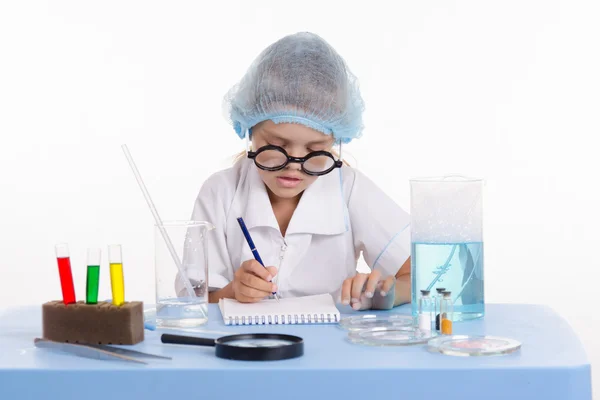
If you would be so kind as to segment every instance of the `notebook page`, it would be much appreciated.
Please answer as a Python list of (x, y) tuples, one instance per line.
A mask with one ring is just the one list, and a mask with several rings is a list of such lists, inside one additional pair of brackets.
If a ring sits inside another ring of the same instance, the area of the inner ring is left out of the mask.
[(221, 299), (219, 305), (224, 321), (230, 318), (255, 317), (282, 315), (289, 316), (298, 316), (311, 314), (336, 316), (339, 321), (339, 312), (330, 294), (317, 295), (293, 298), (285, 298), (278, 301), (274, 299), (266, 299), (256, 303), (241, 303), (233, 299)]

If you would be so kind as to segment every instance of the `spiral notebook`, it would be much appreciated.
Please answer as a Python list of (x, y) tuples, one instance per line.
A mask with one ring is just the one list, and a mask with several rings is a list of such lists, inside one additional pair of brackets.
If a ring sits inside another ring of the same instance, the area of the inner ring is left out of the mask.
[(254, 325), (283, 324), (311, 324), (338, 323), (340, 319), (340, 314), (330, 293), (303, 297), (279, 299), (279, 303), (276, 299), (267, 299), (257, 303), (241, 303), (233, 299), (220, 299), (219, 306), (225, 325)]

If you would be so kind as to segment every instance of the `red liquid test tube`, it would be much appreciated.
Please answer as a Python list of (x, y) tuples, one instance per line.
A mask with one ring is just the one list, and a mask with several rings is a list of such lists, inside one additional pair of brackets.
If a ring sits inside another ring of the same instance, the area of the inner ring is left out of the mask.
[(63, 301), (65, 305), (71, 304), (76, 302), (74, 286), (72, 273), (70, 259), (69, 249), (67, 244), (58, 244), (55, 246), (56, 258), (57, 258)]

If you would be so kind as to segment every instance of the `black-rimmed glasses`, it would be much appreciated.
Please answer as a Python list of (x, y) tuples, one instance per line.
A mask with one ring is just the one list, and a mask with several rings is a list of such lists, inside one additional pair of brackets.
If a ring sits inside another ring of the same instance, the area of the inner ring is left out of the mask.
[(256, 166), (261, 169), (268, 171), (277, 171), (282, 169), (292, 162), (301, 164), (301, 168), (303, 172), (309, 175), (316, 176), (324, 175), (336, 168), (340, 168), (343, 164), (341, 160), (336, 160), (330, 152), (324, 151), (315, 151), (308, 154), (304, 157), (295, 157), (289, 156), (285, 150), (281, 147), (272, 145), (267, 145), (260, 148), (256, 151), (248, 151), (248, 158), (253, 159)]

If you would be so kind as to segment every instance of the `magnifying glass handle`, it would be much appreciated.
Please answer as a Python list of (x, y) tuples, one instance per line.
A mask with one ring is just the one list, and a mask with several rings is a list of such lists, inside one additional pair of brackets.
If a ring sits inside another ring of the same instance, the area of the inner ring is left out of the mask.
[(204, 338), (188, 336), (177, 335), (171, 334), (161, 334), (161, 343), (178, 344), (188, 345), (211, 346), (215, 346), (215, 340), (213, 339)]

